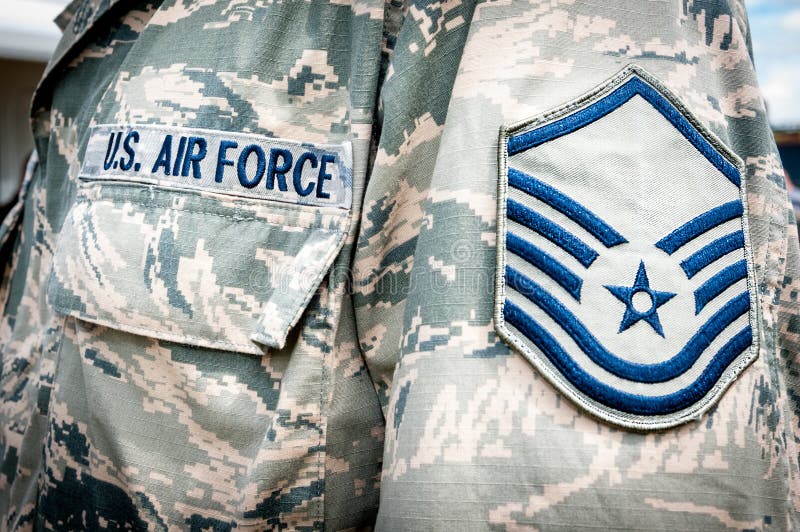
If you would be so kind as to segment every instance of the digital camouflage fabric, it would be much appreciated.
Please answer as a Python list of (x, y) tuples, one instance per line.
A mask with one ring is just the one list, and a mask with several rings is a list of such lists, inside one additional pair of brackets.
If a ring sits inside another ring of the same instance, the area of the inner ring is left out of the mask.
[(354, 199), (352, 209), (325, 209), (199, 190), (172, 189), (116, 180), (79, 180), (93, 126), (140, 124), (232, 132), (318, 144), (353, 143), (353, 192), (362, 193), (368, 159), (381, 51), (383, 6), (314, 3), (111, 2), (75, 2), (61, 19), (65, 34), (33, 102), (33, 126), (39, 160), (19, 215), (5, 224), (10, 256), (3, 273), (2, 478), (0, 489), (4, 529), (311, 529), (359, 527), (375, 521), (384, 430), (379, 403), (358, 347), (346, 282), (361, 197)]
[[(383, 127), (365, 198), (355, 262), (355, 300), (361, 345), (384, 406), (387, 426), (378, 525), (382, 530), (436, 529), (785, 529), (798, 527), (798, 356), (799, 348), (797, 235), (785, 197), (783, 172), (771, 138), (750, 55), (750, 38), (744, 8), (740, 2), (589, 2), (556, 0), (540, 2), (501, 1), (472, 4), (416, 4), (396, 9), (399, 31), (382, 91)], [(640, 433), (619, 429), (592, 418), (560, 394), (496, 335), (492, 318), (499, 129), (572, 102), (633, 62), (661, 81), (713, 133), (744, 161), (750, 228), (761, 317), (758, 358), (735, 380), (714, 409), (698, 420), (663, 432)]]
[[(57, 21), (65, 32), (32, 103), (35, 151), (19, 202), (0, 228), (3, 269), (0, 291), (0, 510), (3, 529), (256, 529), (509, 530), (614, 528), (699, 530), (799, 528), (800, 312), (800, 255), (782, 170), (754, 75), (745, 7), (737, 1), (585, 2), (574, 0), (465, 2), (75, 0)], [(644, 69), (680, 99), (689, 111), (744, 163), (750, 242), (758, 303), (758, 356), (703, 417), (664, 431), (638, 432), (601, 421), (562, 395), (496, 333), (494, 321), (499, 129), (573, 101), (632, 63)], [(316, 145), (352, 145), (352, 208), (338, 210), (152, 183), (81, 179), (93, 126), (140, 126), (241, 133)]]

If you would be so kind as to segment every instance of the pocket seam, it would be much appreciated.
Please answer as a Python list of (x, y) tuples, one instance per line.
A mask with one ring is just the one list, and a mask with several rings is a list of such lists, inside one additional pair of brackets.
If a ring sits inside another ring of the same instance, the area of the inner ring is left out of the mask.
[(89, 323), (93, 323), (114, 330), (130, 332), (137, 335), (146, 337), (156, 341), (166, 341), (186, 345), (194, 345), (181, 340), (181, 338), (194, 341), (199, 345), (213, 349), (234, 348), (253, 354), (263, 354), (263, 351), (254, 344), (241, 344), (229, 342), (222, 340), (209, 341), (208, 338), (204, 338), (193, 335), (186, 334), (178, 335), (144, 327), (119, 323), (92, 316), (88, 317), (77, 313), (77, 309), (71, 308), (66, 308), (60, 305), (54, 304), (53, 307), (56, 312)]
[[(317, 224), (311, 224), (294, 222), (288, 223), (279, 223), (253, 215), (244, 217), (239, 217), (235, 215), (228, 215), (217, 213), (211, 211), (199, 210), (185, 207), (165, 206), (134, 200), (119, 200), (108, 198), (99, 198), (97, 199), (85, 197), (76, 198), (76, 203), (84, 203), (107, 202), (115, 205), (132, 204), (144, 207), (155, 207), (180, 211), (196, 214), (203, 214), (232, 220), (236, 222), (255, 222), (264, 223), (277, 226), (283, 225), (300, 228), (317, 229), (332, 233), (341, 233), (341, 230), (329, 229)], [(295, 212), (290, 209), (281, 209), (290, 213)]]

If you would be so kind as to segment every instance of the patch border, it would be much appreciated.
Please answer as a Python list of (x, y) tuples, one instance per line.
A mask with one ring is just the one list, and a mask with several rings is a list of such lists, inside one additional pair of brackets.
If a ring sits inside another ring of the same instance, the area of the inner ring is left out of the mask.
[[(721, 399), (724, 393), (745, 369), (758, 357), (761, 333), (760, 320), (761, 309), (756, 285), (749, 220), (749, 207), (747, 199), (747, 182), (744, 162), (690, 112), (687, 106), (663, 84), (637, 64), (629, 64), (613, 76), (582, 95), (558, 107), (508, 126), (501, 126), (499, 136), (499, 169), (497, 199), (497, 246), (495, 280), (495, 296), (493, 314), (496, 330), (500, 337), (517, 350), (561, 393), (592, 416), (617, 426), (643, 431), (666, 429), (698, 420)], [(703, 138), (739, 172), (739, 196), (743, 209), (741, 224), (745, 239), (744, 252), (747, 265), (747, 287), (751, 302), (748, 316), (752, 333), (751, 346), (730, 364), (709, 391), (699, 400), (684, 409), (671, 413), (650, 416), (625, 412), (605, 405), (587, 396), (558, 371), (546, 355), (529, 347), (506, 327), (503, 315), (506, 287), (505, 279), (507, 218), (506, 205), (508, 194), (508, 140), (511, 136), (545, 126), (591, 105), (604, 96), (609, 94), (634, 77), (638, 77), (666, 99), (694, 129)]]

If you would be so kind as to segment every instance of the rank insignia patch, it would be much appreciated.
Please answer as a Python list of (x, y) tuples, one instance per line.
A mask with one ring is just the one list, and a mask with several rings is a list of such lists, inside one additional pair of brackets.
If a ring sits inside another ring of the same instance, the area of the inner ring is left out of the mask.
[(501, 130), (498, 205), (498, 257), (495, 322), (499, 334), (528, 358), (563, 393), (592, 414), (614, 424), (644, 430), (674, 426), (699, 417), (714, 404), (742, 370), (757, 356), (757, 302), (750, 249), (742, 161), (708, 131), (668, 89), (639, 67), (629, 66), (610, 80), (566, 106)]

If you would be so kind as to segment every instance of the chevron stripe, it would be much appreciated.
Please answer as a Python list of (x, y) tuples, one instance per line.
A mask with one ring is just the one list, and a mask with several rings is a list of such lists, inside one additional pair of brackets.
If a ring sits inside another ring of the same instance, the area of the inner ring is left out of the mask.
[(709, 265), (725, 255), (739, 249), (744, 248), (745, 242), (743, 231), (737, 231), (713, 241), (681, 262), (681, 266), (689, 279)]
[(659, 396), (645, 396), (624, 392), (599, 381), (581, 368), (570, 356), (559, 342), (542, 326), (511, 301), (506, 300), (503, 309), (503, 316), (506, 321), (521, 332), (542, 351), (562, 375), (590, 398), (608, 406), (622, 411), (640, 415), (664, 415), (684, 409), (704, 397), (716, 384), (728, 366), (752, 344), (752, 330), (750, 326), (743, 328), (720, 349), (703, 371), (689, 386), (670, 394)]
[(580, 301), (581, 290), (582, 286), (582, 279), (576, 275), (568, 268), (556, 259), (541, 249), (515, 234), (508, 232), (506, 239), (507, 250), (519, 256), (531, 264), (550, 277), (572, 296), (575, 300)]
[(677, 354), (669, 360), (653, 364), (641, 364), (629, 362), (606, 349), (578, 318), (553, 296), (537, 283), (510, 266), (506, 266), (505, 275), (507, 285), (517, 291), (539, 307), (559, 325), (576, 343), (583, 352), (600, 367), (620, 377), (634, 382), (651, 383), (665, 382), (682, 374), (692, 366), (713, 341), (719, 335), (739, 317), (749, 311), (750, 305), (749, 292), (744, 292), (736, 296), (705, 322)]
[(671, 255), (690, 241), (710, 230), (728, 221), (742, 216), (743, 212), (743, 206), (741, 200), (734, 200), (707, 211), (691, 220), (675, 230), (655, 244), (657, 248), (661, 249)]
[(506, 212), (509, 219), (521, 224), (544, 237), (563, 249), (577, 260), (587, 269), (598, 256), (597, 252), (568, 230), (513, 199), (508, 199)]
[(627, 242), (625, 238), (599, 217), (583, 205), (551, 186), (525, 173), (513, 168), (508, 168), (508, 182), (509, 186), (519, 189), (549, 205), (574, 221), (607, 247), (612, 247)]
[(707, 304), (735, 283), (747, 277), (747, 264), (745, 260), (741, 260), (725, 268), (712, 277), (701, 286), (694, 292), (696, 311), (696, 315), (700, 313)]

